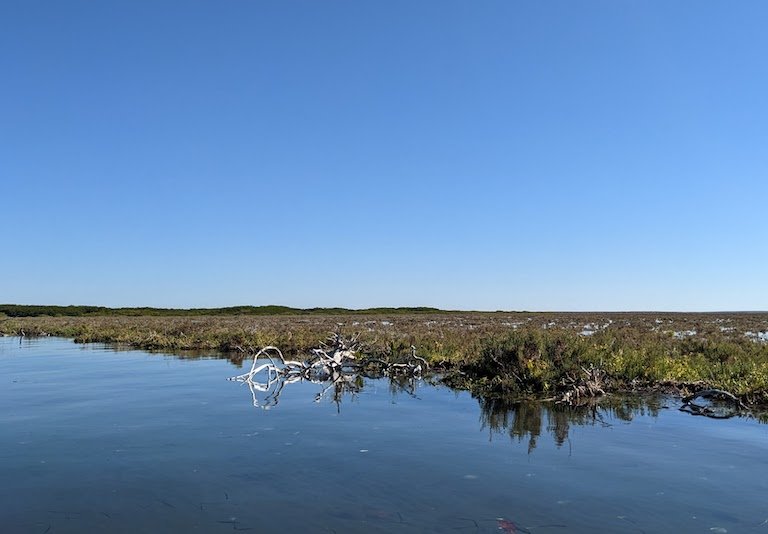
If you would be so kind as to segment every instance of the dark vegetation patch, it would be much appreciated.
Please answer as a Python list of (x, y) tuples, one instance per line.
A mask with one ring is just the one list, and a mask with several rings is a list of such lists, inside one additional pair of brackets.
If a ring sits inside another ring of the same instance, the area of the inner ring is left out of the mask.
[(282, 315), (327, 315), (350, 314), (372, 315), (385, 313), (389, 314), (452, 313), (432, 308), (424, 307), (374, 308), (355, 310), (343, 308), (314, 308), (302, 309), (276, 305), (254, 306), (238, 306), (219, 308), (199, 308), (183, 309), (140, 307), (114, 308), (95, 306), (76, 306), (30, 305), (0, 304), (0, 313), (10, 317), (39, 317), (43, 316), (56, 317), (111, 316), (158, 316), (162, 317), (179, 316), (231, 316), (250, 315), (259, 316)]

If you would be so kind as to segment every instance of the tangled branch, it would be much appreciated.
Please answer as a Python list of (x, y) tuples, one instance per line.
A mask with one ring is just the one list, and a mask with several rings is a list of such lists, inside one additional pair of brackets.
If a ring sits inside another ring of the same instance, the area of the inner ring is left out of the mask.
[(749, 408), (743, 404), (741, 400), (731, 393), (727, 391), (718, 389), (705, 389), (683, 398), (683, 404), (680, 408), (680, 411), (684, 411), (693, 415), (700, 415), (712, 418), (721, 419), (729, 418), (745, 412), (749, 412)]
[(573, 405), (577, 404), (583, 399), (587, 399), (605, 395), (606, 394), (603, 388), (604, 384), (605, 373), (600, 369), (591, 366), (588, 368), (582, 367), (583, 376), (575, 378), (568, 375), (563, 381), (562, 385), (567, 388), (566, 392), (560, 395), (558, 402)]
[[(324, 388), (315, 399), (318, 403), (330, 389), (334, 389), (334, 398), (340, 397), (343, 392), (359, 390), (358, 379), (360, 375), (371, 377), (380, 376), (419, 378), (424, 370), (428, 370), (429, 366), (426, 360), (416, 355), (416, 347), (412, 346), (412, 351), (408, 361), (391, 363), (387, 360), (373, 357), (359, 357), (361, 345), (356, 334), (348, 339), (336, 331), (317, 348), (311, 349), (309, 357), (303, 361), (293, 360), (286, 360), (279, 348), (272, 346), (265, 347), (257, 351), (249, 347), (249, 353), (253, 353), (253, 361), (249, 372), (227, 379), (247, 384), (251, 392), (254, 406), (268, 408), (278, 404), (279, 397), (285, 384), (303, 380), (323, 384)], [(259, 402), (259, 394), (267, 393)], [(247, 352), (239, 347), (240, 351)]]

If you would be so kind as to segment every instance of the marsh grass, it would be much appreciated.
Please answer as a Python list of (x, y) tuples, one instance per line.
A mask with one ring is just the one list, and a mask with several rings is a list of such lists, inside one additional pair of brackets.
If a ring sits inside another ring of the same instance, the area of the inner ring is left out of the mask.
[(441, 369), (448, 384), (488, 395), (523, 397), (548, 397), (563, 391), (588, 369), (600, 369), (608, 390), (637, 390), (662, 387), (675, 388), (684, 393), (702, 387), (714, 387), (733, 392), (749, 403), (768, 404), (768, 344), (747, 333), (768, 331), (768, 313), (682, 314), (630, 313), (426, 313), (405, 313), (401, 311), (388, 313), (321, 313), (266, 315), (203, 315), (123, 316), (115, 315), (0, 317), (0, 332), (11, 335), (49, 335), (67, 337), (79, 343), (113, 343), (151, 350), (181, 351), (196, 350), (228, 353), (235, 362), (243, 356), (239, 348), (277, 346), (289, 355), (301, 354), (318, 345), (330, 332), (359, 333), (366, 353), (393, 359), (406, 357), (414, 344), (419, 355)]

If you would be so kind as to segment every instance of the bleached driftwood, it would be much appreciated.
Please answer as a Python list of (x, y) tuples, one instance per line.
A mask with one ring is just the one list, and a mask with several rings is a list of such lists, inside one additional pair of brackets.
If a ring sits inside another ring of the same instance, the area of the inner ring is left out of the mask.
[[(304, 361), (286, 360), (279, 348), (272, 346), (265, 347), (257, 351), (253, 349), (246, 351), (239, 347), (241, 351), (253, 353), (253, 361), (249, 372), (227, 379), (247, 384), (252, 395), (254, 405), (266, 408), (277, 405), (280, 394), (285, 384), (304, 380), (325, 385), (323, 389), (316, 397), (316, 402), (321, 400), (329, 390), (334, 389), (336, 397), (345, 391), (355, 391), (358, 376), (395, 376), (420, 377), (422, 372), (428, 369), (428, 364), (425, 359), (416, 355), (416, 348), (412, 345), (412, 352), (408, 361), (400, 363), (393, 363), (377, 358), (359, 357), (358, 352), (361, 345), (356, 335), (347, 340), (337, 331), (317, 348), (311, 349), (309, 357)], [(263, 398), (259, 402), (259, 394), (265, 394)]]

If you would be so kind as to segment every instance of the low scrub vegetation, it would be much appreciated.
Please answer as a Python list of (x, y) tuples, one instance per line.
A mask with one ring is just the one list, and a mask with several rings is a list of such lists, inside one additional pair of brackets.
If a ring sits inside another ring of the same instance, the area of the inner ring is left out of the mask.
[(606, 391), (670, 388), (684, 393), (708, 386), (730, 391), (749, 403), (768, 404), (768, 344), (764, 341), (768, 326), (768, 313), (694, 314), (616, 313), (430, 313), (427, 308), (409, 312), (400, 310), (333, 313), (248, 314), (183, 314), (176, 310), (176, 315), (113, 315), (109, 312), (76, 316), (0, 316), (0, 332), (9, 335), (51, 335), (71, 338), (77, 342), (115, 343), (144, 349), (171, 351), (198, 350), (228, 353), (232, 359), (242, 358), (242, 349), (276, 345), (288, 355), (306, 353), (331, 332), (357, 333), (366, 353), (376, 356), (396, 357), (410, 354), (413, 345), (419, 355), (441, 370), (447, 383), (488, 395), (553, 398), (595, 394)]

